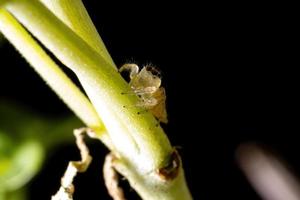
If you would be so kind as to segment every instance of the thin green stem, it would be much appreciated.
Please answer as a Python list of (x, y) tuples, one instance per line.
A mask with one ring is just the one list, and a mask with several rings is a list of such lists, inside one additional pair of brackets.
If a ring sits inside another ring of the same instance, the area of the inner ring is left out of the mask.
[(85, 8), (81, 0), (41, 0), (48, 9), (49, 9), (61, 20), (78, 35), (98, 53), (109, 63), (113, 66), (116, 67), (102, 40), (96, 29)]
[(82, 121), (88, 126), (96, 130), (99, 136), (103, 141), (107, 145), (109, 145), (108, 136), (105, 129), (103, 124), (92, 105), (86, 97), (78, 88), (64, 73), (31, 36), (19, 23), (19, 22), (15, 20), (13, 16), (3, 9), (0, 9), (0, 30), (5, 36), (16, 48), (35, 70), (46, 82)]

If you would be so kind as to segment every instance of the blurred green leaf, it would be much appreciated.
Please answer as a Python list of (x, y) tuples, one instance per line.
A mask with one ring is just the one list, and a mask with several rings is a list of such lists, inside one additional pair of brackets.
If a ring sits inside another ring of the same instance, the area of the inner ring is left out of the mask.
[(39, 170), (41, 166), (44, 156), (44, 150), (42, 146), (36, 141), (31, 141), (25, 142), (15, 150), (15, 152), (8, 162), (9, 168), (2, 174), (0, 178), (0, 182), (8, 191), (12, 191), (17, 189), (21, 187), (29, 181)]
[(18, 105), (13, 104), (10, 102), (0, 101), (0, 200), (9, 199), (21, 200), (24, 199), (24, 195), (17, 195), (20, 191), (18, 190), (27, 184), (39, 171), (46, 156), (46, 152), (50, 152), (52, 148), (60, 144), (70, 141), (74, 142), (72, 131), (75, 128), (81, 127), (82, 123), (75, 117), (60, 117), (53, 119), (48, 118), (39, 115)]
[(10, 163), (10, 158), (12, 155), (13, 146), (12, 142), (8, 136), (2, 132), (0, 130), (0, 180), (3, 175), (10, 167), (11, 161)]
[(11, 192), (6, 192), (8, 191), (4, 192), (3, 191), (1, 192), (0, 190), (0, 200), (24, 200), (28, 199), (26, 197), (26, 190), (23, 189), (19, 189), (19, 190)]

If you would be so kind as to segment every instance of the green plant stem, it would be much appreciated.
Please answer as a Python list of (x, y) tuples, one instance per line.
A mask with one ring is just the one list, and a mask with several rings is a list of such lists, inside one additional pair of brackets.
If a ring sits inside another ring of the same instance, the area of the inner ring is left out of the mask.
[(83, 40), (40, 3), (33, 0), (12, 0), (5, 6), (11, 13), (63, 63), (75, 72), (88, 95), (105, 125), (113, 144), (116, 148), (114, 152), (119, 156), (119, 163), (117, 169), (128, 179), (131, 184), (145, 200), (163, 199), (166, 200), (187, 200), (192, 199), (190, 195), (185, 182), (182, 167), (179, 168), (179, 175), (168, 181), (161, 179), (156, 172), (170, 163), (170, 156), (173, 150), (165, 134), (160, 126), (156, 126), (157, 122), (150, 112), (142, 112), (143, 110), (137, 107), (138, 97), (133, 95), (123, 95), (131, 92), (130, 88), (127, 83), (120, 75), (115, 68)]
[(87, 12), (81, 0), (41, 0), (48, 9), (49, 9), (61, 20), (79, 36), (87, 43), (109, 63), (116, 68), (114, 63), (103, 42)]
[(135, 169), (131, 169), (126, 163), (118, 162), (116, 164), (117, 171), (127, 178), (131, 186), (139, 193), (143, 200), (192, 200), (192, 197), (186, 184), (183, 168), (180, 166), (177, 177), (171, 181), (162, 181), (158, 180), (156, 176), (139, 176), (135, 171)]
[(138, 100), (137, 96), (131, 95), (124, 95), (124, 93), (130, 93), (131, 90), (128, 84), (120, 75), (117, 71), (70, 29), (66, 26), (54, 15), (45, 8), (42, 4), (37, 1), (21, 0), (12, 0), (7, 5), (8, 10), (22, 23), (37, 38), (59, 59), (67, 66), (75, 72), (105, 125), (111, 137), (112, 141), (121, 155), (137, 165), (136, 161), (144, 160), (143, 167), (150, 171), (159, 167), (164, 166), (166, 159), (172, 151), (170, 144), (161, 127), (157, 126), (157, 122), (150, 112), (141, 112), (144, 110), (137, 107)]
[(15, 20), (13, 16), (3, 9), (0, 9), (0, 30), (5, 36), (16, 48), (35, 70), (46, 82), (82, 121), (88, 126), (94, 129), (98, 134), (99, 138), (101, 138), (106, 145), (110, 145), (109, 139), (103, 124), (92, 105), (86, 97), (68, 77), (64, 73), (56, 64), (45, 52), (39, 45), (22, 26), (19, 22)]

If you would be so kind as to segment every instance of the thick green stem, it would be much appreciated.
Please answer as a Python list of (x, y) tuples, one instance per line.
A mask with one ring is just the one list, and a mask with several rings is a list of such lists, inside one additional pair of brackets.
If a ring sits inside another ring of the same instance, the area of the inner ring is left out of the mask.
[(111, 137), (112, 141), (120, 154), (138, 166), (140, 161), (143, 160), (143, 166), (148, 172), (164, 165), (165, 160), (172, 151), (170, 144), (161, 127), (157, 126), (157, 122), (150, 112), (142, 112), (141, 108), (136, 107), (138, 99), (135, 95), (124, 95), (124, 93), (130, 93), (131, 90), (127, 83), (113, 67), (70, 29), (66, 26), (54, 15), (41, 4), (37, 1), (21, 0), (15, 0), (7, 4), (8, 10), (24, 25), (50, 50), (67, 66), (75, 72), (97, 111), (101, 117)]
[(163, 199), (166, 200), (190, 200), (191, 198), (185, 182), (181, 165), (174, 164), (178, 166), (178, 175), (166, 180), (160, 177), (159, 170), (164, 169), (169, 170), (169, 165), (174, 162), (169, 158), (174, 151), (169, 142), (161, 127), (157, 125), (157, 121), (152, 114), (136, 106), (139, 100), (137, 96), (131, 95), (124, 95), (132, 92), (126, 81), (124, 80), (113, 66), (82, 39), (39, 2), (35, 0), (11, 0), (5, 7), (64, 64), (74, 71), (92, 102), (98, 114), (101, 118), (109, 134), (118, 156), (118, 161), (124, 164), (118, 164), (117, 169), (128, 179), (131, 184), (145, 200)]

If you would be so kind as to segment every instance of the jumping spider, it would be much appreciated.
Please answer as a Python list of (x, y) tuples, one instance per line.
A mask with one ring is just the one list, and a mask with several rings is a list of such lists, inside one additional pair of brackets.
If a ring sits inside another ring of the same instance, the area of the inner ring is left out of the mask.
[(136, 105), (143, 108), (149, 111), (161, 122), (166, 123), (168, 122), (166, 108), (166, 98), (165, 89), (161, 85), (161, 79), (160, 74), (158, 70), (151, 66), (145, 66), (140, 71), (138, 65), (129, 63), (131, 64), (124, 64), (119, 70), (120, 72), (125, 71), (129, 71), (130, 80), (129, 84), (134, 93), (140, 98), (140, 102)]

